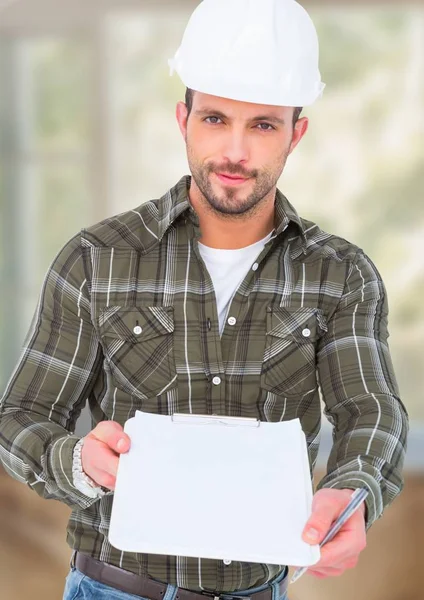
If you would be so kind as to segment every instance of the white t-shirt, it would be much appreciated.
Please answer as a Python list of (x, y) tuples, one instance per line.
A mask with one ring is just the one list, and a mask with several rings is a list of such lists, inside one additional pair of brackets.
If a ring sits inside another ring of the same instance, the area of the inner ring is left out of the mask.
[(217, 249), (206, 246), (198, 242), (199, 251), (211, 277), (216, 295), (220, 335), (222, 335), (227, 314), (233, 297), (239, 287), (267, 242), (270, 240), (274, 232), (273, 230), (263, 239), (249, 246), (239, 249)]

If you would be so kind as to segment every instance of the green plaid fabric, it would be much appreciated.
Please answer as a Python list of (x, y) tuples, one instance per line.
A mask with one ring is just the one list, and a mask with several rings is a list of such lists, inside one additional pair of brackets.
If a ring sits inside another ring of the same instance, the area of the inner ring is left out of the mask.
[[(175, 412), (254, 417), (266, 422), (299, 418), (307, 438), (312, 475), (319, 445), (322, 397), (326, 416), (334, 427), (334, 442), (326, 475), (317, 487), (354, 488), (365, 485), (370, 491), (367, 501), (367, 524), (368, 528), (403, 488), (402, 472), (409, 418), (399, 396), (388, 348), (386, 291), (377, 269), (362, 250), (341, 238), (324, 232), (315, 224), (300, 218), (281, 192), (276, 191), (275, 232), (237, 290), (227, 316), (233, 318), (220, 337), (214, 287), (198, 251), (199, 221), (188, 200), (190, 177), (184, 177), (167, 194), (155, 200), (82, 231), (67, 244), (54, 261), (46, 277), (39, 303), (20, 359), (1, 402), (0, 439), (1, 458), (6, 471), (44, 497), (60, 500), (73, 508), (66, 535), (70, 546), (108, 563), (190, 589), (232, 592), (267, 582), (283, 569), (284, 565), (233, 563), (195, 558), (124, 553), (112, 547), (108, 540), (112, 493), (99, 500), (88, 499), (73, 486), (71, 470), (73, 449), (79, 437), (73, 434), (76, 420), (88, 397), (93, 427), (101, 420), (113, 420), (123, 424), (138, 410), (169, 415)], [(260, 473), (252, 473), (251, 482), (235, 481), (235, 486), (260, 485)], [(260, 509), (251, 519), (254, 526), (261, 527)], [(211, 482), (211, 493), (227, 493), (219, 489), (219, 482)], [(168, 509), (172, 510), (172, 489)]]

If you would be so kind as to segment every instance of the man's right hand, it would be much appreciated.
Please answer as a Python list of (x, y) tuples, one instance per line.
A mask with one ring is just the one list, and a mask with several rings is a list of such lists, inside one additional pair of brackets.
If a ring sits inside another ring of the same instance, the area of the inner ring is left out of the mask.
[(129, 436), (123, 432), (123, 428), (119, 423), (112, 421), (101, 421), (84, 439), (84, 443), (82, 447), (81, 458), (83, 471), (98, 485), (111, 490), (115, 490), (116, 477), (119, 459), (120, 454), (127, 453), (130, 448), (131, 442)]

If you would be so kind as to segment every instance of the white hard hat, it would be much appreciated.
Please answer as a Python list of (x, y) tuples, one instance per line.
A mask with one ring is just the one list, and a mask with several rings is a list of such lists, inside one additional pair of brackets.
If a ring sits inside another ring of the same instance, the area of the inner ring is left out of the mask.
[(305, 9), (294, 0), (203, 0), (195, 10), (186, 28), (181, 45), (174, 58), (169, 60), (172, 75), (175, 69), (186, 87), (215, 96), (259, 104), (301, 107), (310, 105), (321, 95), (325, 85), (321, 81), (318, 63), (319, 50), (317, 33), (313, 23)]

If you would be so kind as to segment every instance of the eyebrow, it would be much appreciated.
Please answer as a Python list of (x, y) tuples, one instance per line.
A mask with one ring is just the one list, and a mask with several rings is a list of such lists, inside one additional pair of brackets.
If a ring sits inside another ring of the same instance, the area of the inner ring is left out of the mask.
[[(223, 119), (228, 119), (230, 118), (220, 111), (216, 110), (212, 108), (205, 108), (203, 109), (199, 109), (194, 111), (194, 115), (202, 117), (203, 116), (216, 116)], [(286, 121), (278, 117), (271, 115), (260, 115), (248, 120), (252, 122), (266, 121), (284, 126)]]

